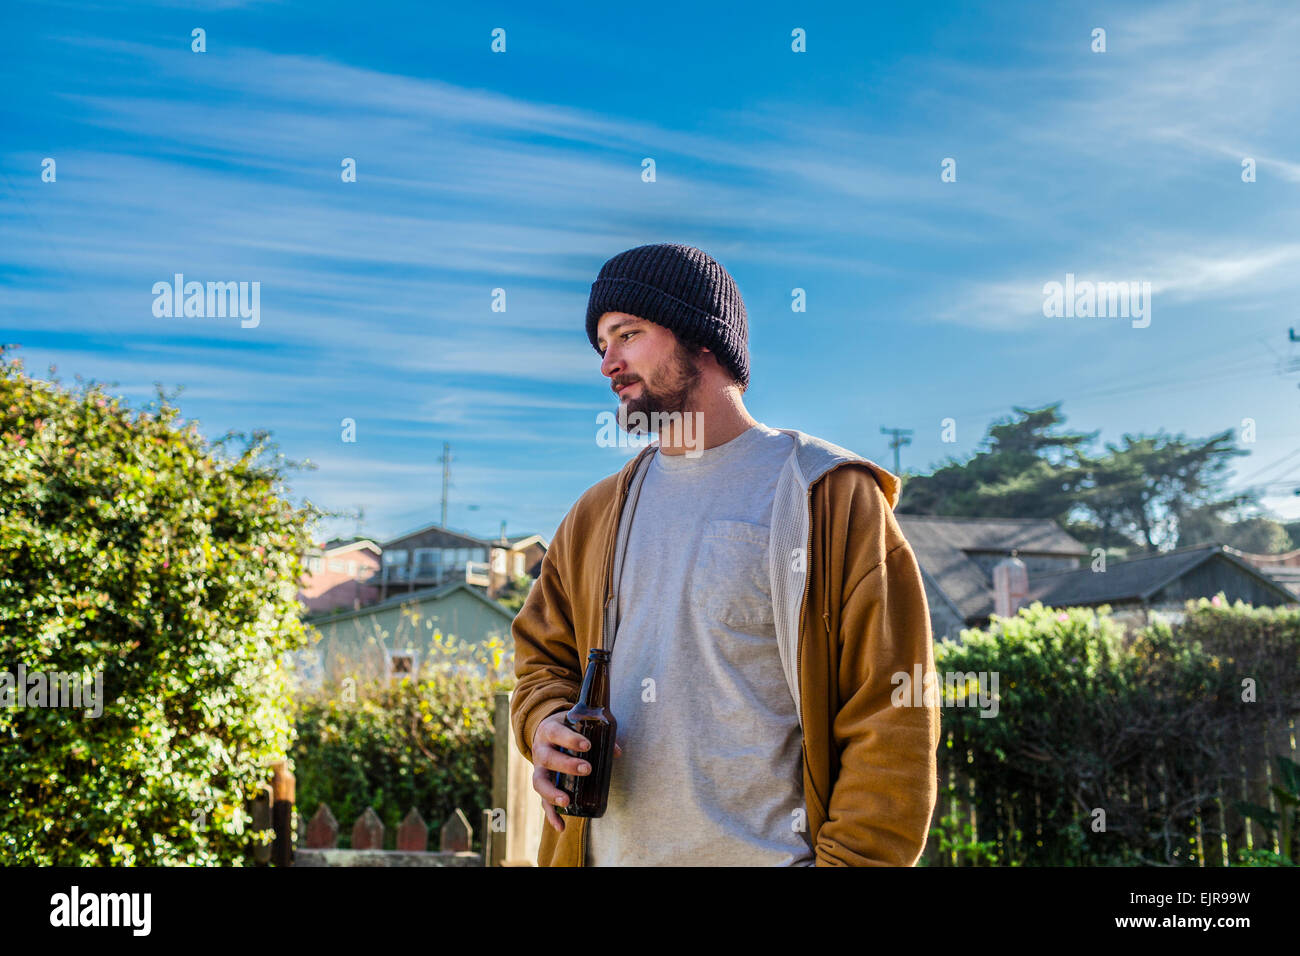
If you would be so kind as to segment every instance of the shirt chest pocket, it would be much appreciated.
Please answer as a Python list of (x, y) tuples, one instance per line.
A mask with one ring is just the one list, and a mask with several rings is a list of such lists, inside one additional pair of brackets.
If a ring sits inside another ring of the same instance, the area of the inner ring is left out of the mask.
[(771, 627), (774, 623), (768, 560), (769, 528), (748, 522), (716, 519), (705, 524), (695, 558), (689, 587), (691, 603), (712, 619), (732, 628)]

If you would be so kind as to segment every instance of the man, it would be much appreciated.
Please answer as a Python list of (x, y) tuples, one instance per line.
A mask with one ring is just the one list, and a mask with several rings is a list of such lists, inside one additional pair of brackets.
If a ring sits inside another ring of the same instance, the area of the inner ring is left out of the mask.
[[(513, 628), (517, 681), (510, 709), (515, 742), (534, 766), (533, 785), (546, 806), (539, 865), (914, 865), (922, 852), (936, 800), (939, 711), (930, 694), (893, 693), (899, 683), (933, 679), (934, 662), (927, 604), (917, 563), (893, 516), (900, 484), (894, 475), (856, 454), (796, 430), (769, 428), (750, 417), (741, 398), (749, 379), (746, 311), (733, 279), (718, 262), (694, 247), (662, 243), (633, 248), (608, 260), (591, 288), (586, 329), (629, 423), (637, 412), (660, 418), (659, 438), (620, 470), (587, 490), (562, 521)], [(619, 726), (608, 808), (601, 818), (562, 817), (554, 807), (567, 799), (552, 783), (552, 772), (589, 773), (580, 753), (587, 741), (563, 724), (564, 713), (577, 699), (589, 648), (611, 648), (611, 710)], [(606, 607), (617, 567), (618, 600)], [(835, 356), (852, 369), (853, 354)]]

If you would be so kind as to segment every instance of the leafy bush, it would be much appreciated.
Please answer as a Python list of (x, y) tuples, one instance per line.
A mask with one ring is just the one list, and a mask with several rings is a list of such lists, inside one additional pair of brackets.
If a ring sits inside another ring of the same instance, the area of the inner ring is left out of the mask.
[(249, 859), (246, 802), (269, 776), (269, 763), (284, 758), (292, 739), (281, 654), (306, 642), (295, 597), (312, 509), (294, 510), (281, 496), (282, 460), (267, 461), (268, 437), (259, 431), (233, 456), (222, 447), (236, 435), (209, 444), (161, 393), (155, 406), (134, 413), (96, 384), (74, 388), (30, 378), (0, 350), (0, 670), (102, 674), (102, 716), (53, 707), (0, 707), (0, 859), (9, 863), (52, 865), (239, 865)]
[[(1291, 717), (1300, 698), (1297, 663), (1300, 658), (1300, 612), (1243, 606), (1229, 609), (1220, 599), (1188, 603), (1185, 620), (1175, 627), (1161, 621), (1139, 630), (1128, 645), (1107, 607), (1055, 609), (1036, 603), (1010, 618), (994, 618), (988, 629), (963, 631), (962, 643), (944, 642), (935, 648), (938, 672), (982, 672), (999, 676), (997, 717), (982, 717), (975, 708), (944, 701), (943, 726), (954, 738), (940, 749), (940, 773), (956, 772), (973, 781), (978, 842), (994, 841), (1001, 865), (1065, 865), (1198, 864), (1196, 822), (1217, 819), (1219, 795), (1240, 781), (1236, 745), (1257, 746), (1268, 728)], [(1241, 693), (1245, 678), (1257, 679), (1268, 694), (1269, 704), (1243, 705)], [(1206, 827), (1207, 852), (1220, 852), (1217, 833)], [(964, 840), (949, 846), (978, 846), (975, 835), (953, 832)]]
[(396, 831), (409, 810), (415, 808), (430, 827), (429, 849), (437, 849), (439, 829), (458, 807), (465, 813), (474, 832), (475, 848), (479, 848), (479, 814), (491, 805), (495, 693), (514, 686), (513, 665), (505, 645), (497, 639), (481, 645), (463, 643), (435, 632), (428, 659), (421, 663), (417, 680), (404, 679), (391, 683), (367, 674), (330, 683), (300, 701), (296, 709), (297, 741), (294, 750), (298, 810), (306, 820), (324, 802), (340, 825), (339, 847), (350, 847), (352, 824), (369, 805), (384, 823), (386, 848), (395, 848)]

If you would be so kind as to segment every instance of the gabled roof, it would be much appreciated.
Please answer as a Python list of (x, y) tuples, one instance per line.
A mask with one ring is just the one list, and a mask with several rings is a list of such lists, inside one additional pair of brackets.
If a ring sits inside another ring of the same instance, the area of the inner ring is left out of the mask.
[(454, 531), (436, 523), (399, 535), (382, 543), (385, 549), (399, 546), (408, 539), (433, 532), (437, 532), (443, 543), (438, 546), (447, 547), (485, 547), (490, 546), (492, 542), (463, 533)]
[(1295, 602), (1296, 597), (1257, 568), (1239, 558), (1220, 543), (1207, 543), (1107, 564), (1105, 572), (1093, 572), (1090, 567), (1048, 574), (1030, 575), (1028, 602), (1039, 601), (1048, 606), (1092, 605), (1131, 600), (1146, 601), (1167, 585), (1208, 561), (1217, 560), (1227, 561), (1286, 602)]
[[(395, 537), (384, 542), (384, 548), (400, 546), (407, 539), (433, 532), (438, 532), (444, 543), (438, 546), (447, 547), (502, 547), (502, 542), (500, 538), (491, 539), (478, 537), (446, 528), (437, 523), (433, 523)], [(505, 538), (506, 547), (513, 549), (526, 546), (536, 539), (544, 549), (549, 548), (546, 540), (539, 534), (526, 534)]]
[(896, 514), (896, 519), (924, 574), (965, 621), (987, 617), (994, 609), (994, 597), (990, 577), (968, 554), (975, 553), (1009, 554), (1013, 550), (1024, 556), (1084, 557), (1089, 554), (1087, 548), (1048, 518), (981, 518)]
[(443, 599), (458, 589), (463, 589), (501, 615), (508, 622), (512, 622), (516, 614), (497, 602), (487, 597), (481, 591), (462, 580), (458, 580), (437, 587), (402, 593), (386, 600), (341, 613), (326, 611), (308, 615), (303, 618), (304, 623), (310, 623), (342, 621), (379, 612), (413, 602), (422, 604)]
[(379, 545), (367, 538), (353, 538), (349, 539), (332, 539), (323, 545), (323, 555), (328, 556), (368, 547), (372, 549), (377, 553), (381, 553), (382, 550)]

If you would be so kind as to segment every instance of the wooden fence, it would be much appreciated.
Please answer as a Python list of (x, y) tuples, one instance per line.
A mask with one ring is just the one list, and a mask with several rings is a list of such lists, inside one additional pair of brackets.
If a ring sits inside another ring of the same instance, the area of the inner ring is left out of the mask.
[[(1273, 722), (1264, 734), (1235, 734), (1221, 772), (1214, 781), (1198, 781), (1185, 792), (1123, 783), (1115, 795), (1117, 806), (1141, 807), (1144, 812), (1160, 814), (1167, 822), (1166, 845), (1194, 851), (1194, 860), (1202, 866), (1221, 867), (1237, 862), (1237, 850), (1250, 848), (1280, 851), (1275, 839), (1256, 821), (1242, 817), (1232, 804), (1238, 800), (1280, 810), (1269, 787), (1278, 785), (1275, 756), (1297, 759), (1295, 719)], [(1031, 794), (1019, 799), (978, 800), (971, 770), (972, 753), (955, 750), (955, 735), (950, 730), (939, 749), (939, 798), (931, 826), (936, 829), (946, 817), (949, 832), (970, 826), (959, 842), (996, 841), (999, 859), (1008, 853), (1015, 859), (1043, 835), (1043, 827), (1057, 825), (1043, 816), (1041, 802)], [(964, 857), (955, 850), (943, 851), (940, 840), (932, 834), (922, 857), (927, 866), (979, 865), (979, 860)], [(1169, 768), (1156, 767), (1155, 777), (1160, 780)], [(1109, 825), (1124, 824), (1111, 815)]]
[(439, 850), (428, 850), (428, 825), (413, 807), (397, 830), (395, 851), (384, 850), (384, 824), (369, 806), (353, 824), (350, 850), (337, 848), (339, 825), (329, 807), (323, 803), (315, 809), (311, 822), (294, 827), (295, 778), (283, 762), (273, 765), (271, 780), (249, 807), (255, 831), (274, 830), (271, 844), (256, 844), (251, 850), (256, 865), (298, 866), (534, 866), (545, 812), (531, 785), (532, 767), (514, 746), (509, 717), (509, 693), (497, 693), (494, 703), (494, 743), (492, 773), (492, 807), (480, 809), (483, 853), (471, 852), (471, 826), (464, 812), (457, 808), (439, 830)]
[(384, 850), (384, 824), (370, 806), (358, 818), (351, 829), (351, 849), (337, 849), (339, 826), (328, 806), (322, 803), (305, 829), (300, 849), (294, 855), (294, 866), (484, 866), (483, 855), (471, 851), (471, 827), (462, 810), (456, 809), (440, 829), (440, 848), (436, 851), (428, 850), (429, 828), (419, 813), (412, 807), (398, 829), (395, 850)]

